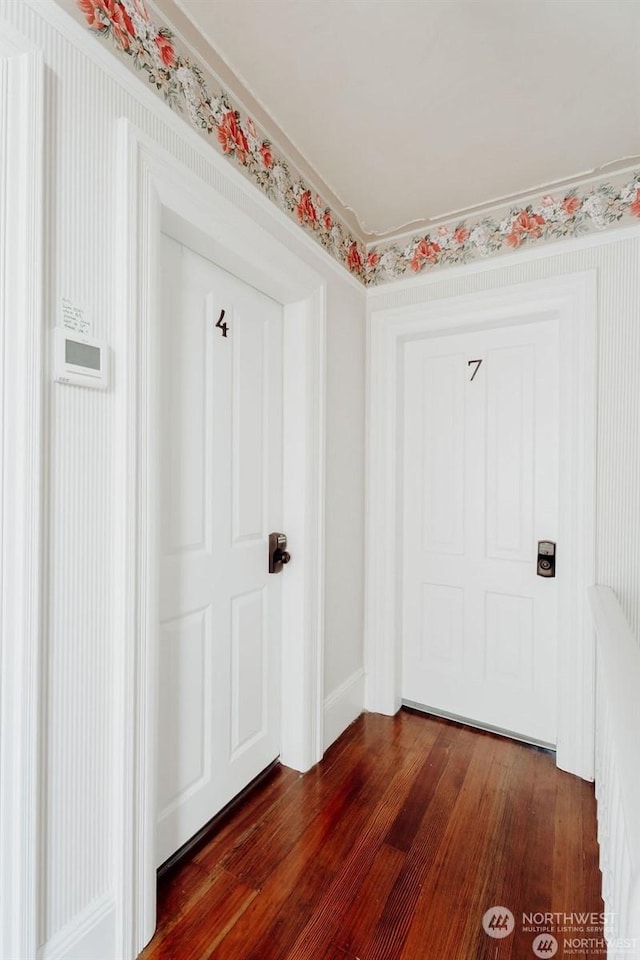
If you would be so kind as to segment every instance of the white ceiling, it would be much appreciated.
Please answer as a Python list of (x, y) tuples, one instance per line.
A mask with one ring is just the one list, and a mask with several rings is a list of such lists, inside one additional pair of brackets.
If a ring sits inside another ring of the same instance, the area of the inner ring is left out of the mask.
[(214, 50), (208, 60), (231, 92), (250, 110), (255, 107), (273, 140), (295, 160), (304, 159), (317, 189), (354, 214), (363, 239), (387, 238), (438, 221), (478, 212), (510, 197), (550, 188), (554, 183), (584, 179), (605, 167), (607, 171), (637, 164), (640, 147), (640, 0), (156, 0), (156, 4), (202, 55), (203, 43)]

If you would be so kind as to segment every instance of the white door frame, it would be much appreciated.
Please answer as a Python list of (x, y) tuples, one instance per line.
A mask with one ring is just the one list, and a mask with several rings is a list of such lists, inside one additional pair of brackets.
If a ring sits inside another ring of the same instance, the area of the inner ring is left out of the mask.
[(43, 463), (44, 444), (43, 415), (44, 332), (43, 309), (44, 60), (42, 52), (3, 24), (0, 40), (0, 207), (2, 213), (0, 255), (0, 347), (2, 410), (0, 416), (0, 596), (1, 603), (0, 644), (0, 957), (35, 957), (38, 944), (39, 859), (41, 790), (40, 773), (40, 727), (42, 635)]
[(415, 306), (372, 311), (368, 325), (368, 415), (365, 630), (366, 709), (393, 716), (401, 707), (401, 561), (399, 491), (397, 482), (399, 349), (406, 340), (427, 335), (443, 335), (507, 324), (555, 317), (559, 320), (560, 380), (560, 447), (562, 451), (559, 502), (558, 563), (562, 565), (566, 585), (559, 598), (557, 766), (587, 779), (593, 779), (594, 766), (595, 680), (594, 636), (587, 605), (587, 589), (594, 582), (595, 490), (596, 317), (596, 272), (587, 271), (549, 280), (518, 284), (496, 290), (434, 301)]
[(282, 699), (281, 762), (303, 772), (321, 759), (323, 742), (324, 418), (325, 287), (322, 278), (237, 206), (191, 172), (123, 119), (121, 123), (121, 183), (125, 185), (117, 236), (121, 249), (122, 294), (116, 350), (120, 426), (125, 450), (119, 465), (119, 488), (123, 509), (115, 546), (116, 563), (122, 565), (118, 606), (116, 697), (116, 881), (117, 893), (116, 942), (118, 956), (133, 959), (152, 936), (156, 922), (156, 794), (157, 606), (156, 494), (158, 417), (156, 367), (157, 266), (160, 231), (180, 221), (200, 236), (199, 251), (219, 265), (283, 304), (284, 374), (284, 523), (294, 560), (283, 576)]

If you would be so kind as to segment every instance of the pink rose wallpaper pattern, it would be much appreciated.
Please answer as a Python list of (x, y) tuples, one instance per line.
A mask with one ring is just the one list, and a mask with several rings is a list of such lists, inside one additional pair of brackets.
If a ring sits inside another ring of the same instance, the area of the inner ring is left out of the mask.
[(626, 177), (621, 184), (599, 183), (556, 196), (544, 195), (523, 207), (508, 208), (500, 218), (484, 217), (463, 221), (454, 226), (443, 224), (422, 235), (414, 235), (403, 243), (392, 241), (366, 247), (338, 218), (325, 202), (275, 150), (267, 136), (260, 133), (251, 118), (243, 120), (224, 89), (214, 95), (207, 86), (202, 68), (178, 50), (171, 30), (154, 24), (143, 0), (75, 0), (90, 30), (113, 44), (164, 98), (171, 108), (185, 114), (196, 129), (216, 140), (219, 149), (242, 169), (249, 179), (282, 210), (294, 218), (327, 252), (367, 286), (442, 266), (466, 263), (534, 243), (572, 237), (611, 227), (624, 219), (640, 218), (640, 170)]

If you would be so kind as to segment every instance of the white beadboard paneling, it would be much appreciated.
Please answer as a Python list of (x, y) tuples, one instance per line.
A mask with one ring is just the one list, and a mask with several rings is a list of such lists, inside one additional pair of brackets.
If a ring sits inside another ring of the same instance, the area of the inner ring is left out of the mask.
[(110, 754), (110, 726), (105, 723), (112, 711), (111, 616), (109, 561), (112, 515), (108, 495), (112, 481), (111, 426), (101, 406), (102, 397), (95, 391), (78, 403), (68, 387), (53, 385), (51, 456), (56, 465), (51, 494), (49, 635), (47, 670), (48, 699), (45, 716), (47, 771), (45, 925), (40, 934), (43, 943), (91, 900), (104, 894), (110, 884), (111, 819), (110, 770), (104, 759)]
[(566, 253), (556, 246), (551, 250), (524, 253), (521, 258), (510, 256), (507, 264), (500, 262), (452, 270), (450, 276), (431, 277), (375, 290), (368, 294), (369, 311), (426, 303), (589, 270), (597, 270), (598, 381), (597, 396), (597, 526), (596, 579), (614, 588), (636, 639), (640, 638), (640, 378), (640, 231), (636, 228), (617, 238), (614, 232), (603, 238), (568, 242)]
[[(357, 451), (348, 484), (335, 483), (327, 494), (327, 547), (343, 561), (341, 576), (330, 579), (325, 604), (335, 612), (325, 646), (329, 693), (361, 666), (362, 530), (362, 471), (363, 425), (361, 416), (364, 375), (364, 291), (331, 258), (252, 187), (214, 152), (115, 58), (49, 0), (1, 0), (0, 31), (5, 24), (43, 52), (46, 65), (46, 321), (52, 328), (61, 296), (83, 307), (95, 333), (113, 346), (119, 336), (117, 256), (117, 207), (123, 184), (118, 182), (118, 120), (124, 116), (140, 131), (248, 215), (265, 232), (288, 247), (324, 277), (332, 309), (327, 340), (328, 379), (333, 390), (327, 417), (327, 458), (336, 463), (344, 450)], [(113, 750), (118, 698), (114, 658), (114, 595), (122, 562), (115, 537), (121, 508), (115, 497), (123, 439), (117, 431), (118, 400), (122, 395), (123, 356), (115, 351), (109, 388), (105, 393), (51, 383), (46, 386), (46, 591), (43, 629), (45, 640), (42, 712), (43, 748), (43, 832), (39, 944), (44, 955), (94, 943), (90, 927), (101, 930), (115, 922), (113, 911), (92, 911), (91, 904), (109, 904), (114, 891)]]
[[(104, 761), (111, 751), (112, 689), (111, 637), (113, 628), (111, 587), (114, 469), (112, 407), (113, 382), (108, 393), (49, 382), (49, 590), (45, 720), (46, 742), (45, 880), (40, 938), (43, 945), (91, 902), (106, 895), (111, 885), (111, 769)], [(104, 107), (108, 97), (106, 76), (87, 74), (84, 57), (38, 23), (39, 40), (51, 62), (66, 65), (48, 77), (46, 115), (49, 119), (50, 164), (48, 189), (51, 244), (48, 251), (50, 324), (54, 323), (62, 295), (83, 307), (96, 335), (109, 341), (114, 285), (109, 253), (114, 189), (107, 170), (115, 168), (115, 149)]]

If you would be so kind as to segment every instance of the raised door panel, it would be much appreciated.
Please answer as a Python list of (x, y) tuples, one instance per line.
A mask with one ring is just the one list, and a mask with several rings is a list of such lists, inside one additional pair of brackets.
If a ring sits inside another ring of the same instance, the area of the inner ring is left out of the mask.
[(531, 561), (533, 553), (535, 408), (534, 403), (535, 343), (487, 350), (485, 363), (486, 391), (486, 557), (491, 559)]
[(534, 681), (534, 603), (532, 598), (486, 592), (485, 597), (485, 614), (484, 631), (486, 647), (485, 662), (485, 679), (491, 683), (502, 683), (528, 690), (532, 689)]
[[(164, 556), (210, 548), (207, 486), (211, 477), (211, 449), (208, 425), (208, 413), (211, 401), (210, 336), (206, 292), (199, 281), (200, 266), (196, 255), (171, 238), (163, 237), (163, 273), (172, 281), (166, 284), (163, 337), (160, 348), (162, 353), (160, 392), (162, 399), (164, 441), (161, 446), (162, 455), (160, 476), (161, 506), (160, 515), (161, 549)], [(181, 493), (186, 490), (190, 491), (187, 497)]]
[(232, 671), (231, 694), (231, 749), (232, 759), (254, 743), (256, 739), (264, 735), (267, 721), (268, 673), (268, 628), (266, 602), (266, 592), (264, 588), (235, 598), (232, 603)]
[[(424, 551), (461, 554), (464, 549), (464, 444), (465, 440), (464, 417), (464, 357), (458, 354), (425, 358), (420, 371), (421, 387), (420, 415), (422, 424), (420, 444), (421, 510), (421, 522)], [(434, 503), (438, 504), (437, 512), (430, 507)]]
[(191, 793), (199, 788), (211, 775), (210, 701), (209, 697), (211, 665), (210, 658), (210, 611), (203, 610), (188, 614), (160, 626), (159, 660), (158, 747), (161, 761), (158, 765), (158, 801), (159, 819), (163, 821)]
[(464, 590), (458, 587), (422, 583), (422, 590), (420, 645), (420, 659), (426, 667), (447, 673), (457, 674), (462, 667), (464, 643)]
[(268, 406), (265, 396), (267, 365), (267, 331), (263, 316), (250, 301), (236, 304), (233, 313), (232, 353), (233, 357), (232, 392), (232, 539), (234, 543), (247, 540), (264, 539), (265, 483), (267, 477), (265, 467), (265, 433), (268, 426), (267, 416)]

